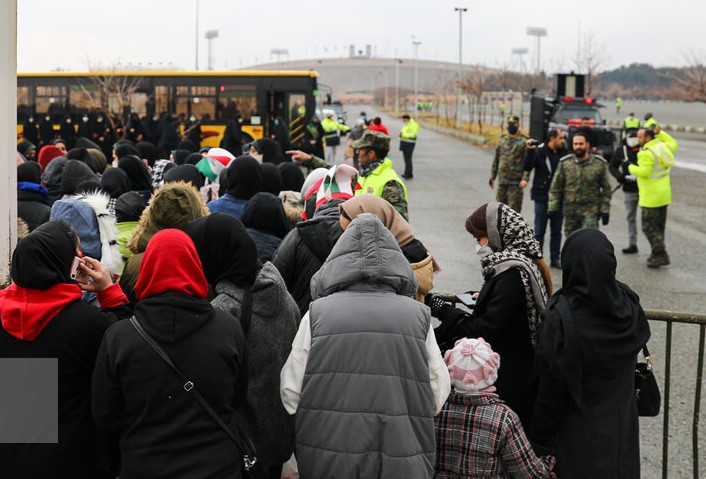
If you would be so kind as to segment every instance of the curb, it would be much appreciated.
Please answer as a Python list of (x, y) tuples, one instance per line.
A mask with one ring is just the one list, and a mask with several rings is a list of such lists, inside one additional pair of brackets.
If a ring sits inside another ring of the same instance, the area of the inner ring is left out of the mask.
[[(687, 125), (683, 125), (665, 124), (666, 125), (661, 125), (664, 130), (669, 131), (675, 132), (694, 133), (702, 134), (706, 133), (706, 127), (700, 126)], [(623, 122), (619, 120), (609, 120), (607, 123), (610, 127), (622, 129), (623, 125)]]
[(419, 120), (417, 120), (420, 125), (432, 131), (463, 140), (476, 145), (484, 145), (487, 143), (487, 139), (482, 136), (460, 131), (454, 129), (442, 127), (434, 124)]

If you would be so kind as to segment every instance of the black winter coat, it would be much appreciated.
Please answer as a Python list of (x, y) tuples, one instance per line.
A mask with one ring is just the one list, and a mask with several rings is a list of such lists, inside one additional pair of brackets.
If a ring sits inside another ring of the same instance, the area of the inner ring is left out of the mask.
[[(120, 436), (121, 479), (144, 478), (235, 478), (238, 458), (233, 443), (215, 422), (183, 388), (181, 380), (144, 340), (129, 321), (121, 321), (107, 330), (96, 361), (92, 387), (93, 415), (99, 429)], [(177, 293), (165, 293), (144, 299), (135, 306), (135, 316), (146, 331), (161, 345), (173, 362), (196, 386), (203, 397), (223, 420), (232, 427), (236, 409), (243, 404), (247, 388), (247, 379), (243, 373), (245, 338), (239, 322), (227, 313), (214, 309), (209, 302)]]
[(627, 167), (631, 164), (637, 164), (637, 154), (639, 150), (639, 147), (633, 148), (630, 147), (623, 141), (615, 150), (609, 165), (609, 169), (614, 178), (621, 184), (625, 192), (638, 192), (637, 182), (635, 180), (631, 181), (626, 181), (626, 176), (630, 174)]
[(535, 148), (527, 149), (523, 164), (523, 172), (530, 172), (534, 169), (534, 176), (531, 189), (531, 200), (538, 202), (548, 202), (548, 195), (554, 173), (558, 166), (560, 158), (567, 154), (566, 150), (562, 149), (555, 152), (546, 145)]
[(92, 479), (100, 477), (97, 448), (97, 443), (102, 442), (91, 417), (91, 378), (98, 350), (105, 330), (119, 317), (129, 317), (130, 311), (126, 305), (104, 312), (85, 302), (78, 300), (69, 304), (50, 321), (34, 341), (24, 341), (12, 336), (0, 326), (0, 358), (58, 358), (58, 444), (0, 444), (0, 476), (4, 479)]
[(29, 228), (30, 232), (40, 225), (46, 223), (50, 219), (51, 208), (48, 203), (48, 199), (44, 197), (38, 192), (18, 190), (17, 201), (18, 201), (17, 208), (18, 216), (23, 219)]
[(281, 274), (287, 286), (288, 291), (296, 301), (302, 316), (307, 312), (311, 301), (310, 281), (313, 276), (321, 267), (343, 232), (339, 223), (338, 205), (341, 201), (330, 200), (317, 210), (314, 218), (297, 224), (295, 228), (287, 234), (273, 257), (272, 262)]
[(457, 339), (463, 337), (474, 338), (483, 337), (501, 357), (501, 367), (495, 385), (499, 396), (518, 414), (524, 427), (529, 429), (535, 398), (535, 391), (531, 381), (531, 377), (534, 359), (534, 349), (530, 340), (524, 287), (518, 269), (513, 268), (486, 280), (479, 294), (472, 315), (448, 305), (434, 314), (443, 323), (435, 329), (437, 339), (442, 349), (449, 349)]

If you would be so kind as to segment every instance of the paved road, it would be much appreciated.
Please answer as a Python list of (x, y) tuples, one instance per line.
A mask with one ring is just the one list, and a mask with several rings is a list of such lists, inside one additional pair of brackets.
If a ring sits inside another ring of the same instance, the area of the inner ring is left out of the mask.
[[(493, 150), (474, 147), (461, 141), (422, 129), (414, 158), (414, 179), (408, 182), (410, 197), (410, 221), (417, 235), (438, 259), (442, 269), (435, 281), (435, 290), (451, 292), (480, 288), (482, 281), (478, 259), (474, 253), (474, 240), (464, 230), (465, 218), (478, 206), (494, 199), (494, 191), (487, 186)], [(673, 173), (674, 202), (669, 209), (667, 245), (673, 265), (659, 270), (648, 269), (645, 264), (650, 249), (646, 240), (640, 233), (638, 255), (623, 256), (619, 250), (627, 245), (627, 230), (621, 192), (616, 192), (613, 198), (610, 223), (604, 230), (617, 249), (618, 277), (639, 292), (644, 309), (671, 310), (706, 314), (706, 226), (705, 219), (706, 195), (703, 189), (706, 173), (677, 168)], [(691, 425), (698, 332), (696, 326), (676, 325), (674, 331), (671, 422), (670, 477), (691, 477)], [(643, 443), (643, 478), (661, 477), (661, 417), (641, 419)], [(664, 378), (665, 324), (652, 323), (653, 336), (650, 345), (658, 377)], [(394, 139), (399, 132), (401, 121), (382, 116)], [(527, 192), (523, 207), (524, 217), (533, 224), (533, 205)], [(395, 141), (391, 155), (398, 173), (403, 170), (402, 157)], [(706, 471), (706, 432), (701, 430), (701, 469)], [(555, 287), (561, 287), (560, 271), (552, 270)], [(681, 146), (686, 153), (690, 148), (688, 143)], [(700, 409), (706, 410), (706, 400)]]

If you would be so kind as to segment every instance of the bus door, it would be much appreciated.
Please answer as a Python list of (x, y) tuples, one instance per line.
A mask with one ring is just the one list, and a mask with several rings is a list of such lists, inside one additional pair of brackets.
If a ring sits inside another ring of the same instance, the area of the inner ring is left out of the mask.
[(306, 96), (303, 92), (299, 93), (291, 92), (287, 94), (287, 119), (289, 127), (289, 132), (290, 142), (294, 147), (298, 147), (304, 142), (305, 138), (306, 118)]

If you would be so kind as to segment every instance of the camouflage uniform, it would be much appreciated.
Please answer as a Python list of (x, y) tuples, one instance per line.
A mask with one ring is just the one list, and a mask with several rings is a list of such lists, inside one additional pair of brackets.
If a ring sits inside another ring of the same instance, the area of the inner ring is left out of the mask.
[(521, 134), (517, 138), (507, 135), (502, 135), (496, 148), (495, 155), (491, 171), (491, 179), (497, 179), (496, 184), (496, 201), (501, 202), (506, 204), (519, 213), (521, 210), (523, 198), (523, 190), (519, 188), (519, 184), (522, 178), (523, 170), (523, 162), (525, 154), (525, 144), (527, 137)]
[(398, 181), (391, 180), (385, 184), (382, 195), (382, 198), (387, 201), (403, 216), (405, 220), (409, 221), (408, 204), (402, 185)]
[(549, 213), (559, 211), (563, 208), (565, 236), (580, 228), (589, 228), (598, 229), (598, 216), (603, 213), (608, 214), (610, 210), (611, 190), (607, 161), (598, 155), (590, 155), (588, 159), (583, 161), (578, 160), (574, 154), (565, 156), (561, 159), (550, 188), (548, 209)]

